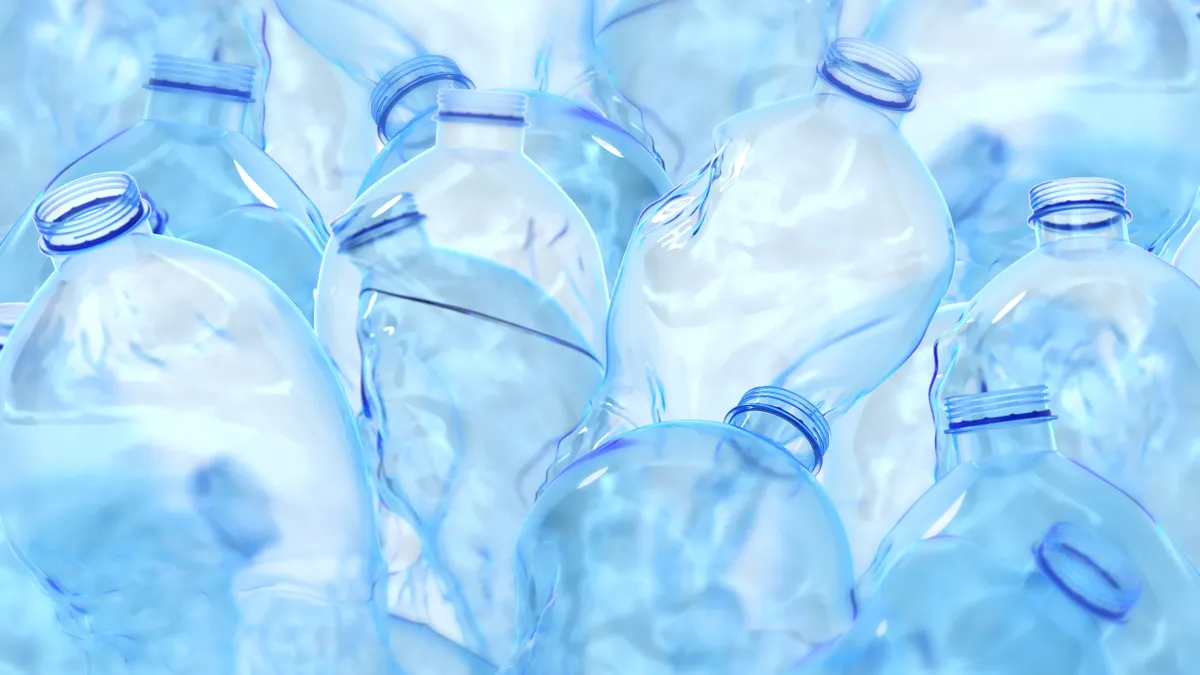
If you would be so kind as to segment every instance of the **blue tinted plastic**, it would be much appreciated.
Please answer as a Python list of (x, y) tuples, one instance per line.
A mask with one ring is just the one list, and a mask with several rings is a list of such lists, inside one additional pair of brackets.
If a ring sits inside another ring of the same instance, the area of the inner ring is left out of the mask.
[[(1121, 618), (1102, 638), (1114, 665), (1113, 672), (1179, 674), (1191, 672), (1200, 657), (1200, 619), (1194, 609), (1200, 601), (1200, 574), (1139, 504), (1111, 484), (1056, 451), (1051, 420), (1059, 413), (1055, 428), (1067, 419), (1062, 409), (1053, 409), (1050, 394), (1043, 385), (1016, 389), (989, 389), (988, 393), (957, 396), (946, 401), (942, 429), (948, 432), (961, 462), (930, 489), (899, 522), (883, 542), (870, 569), (857, 580), (856, 598), (864, 608), (887, 594), (888, 577), (902, 563), (911, 547), (932, 537), (956, 537), (972, 542), (1000, 562), (1022, 567), (1036, 546), (1045, 573), (1062, 584), (1067, 593), (1102, 618)], [(1073, 544), (1078, 538), (1070, 532), (1058, 532), (1049, 544), (1038, 545), (1050, 528), (1063, 520), (1094, 527), (1109, 545)], [(1135, 583), (1126, 580), (1134, 573), (1108, 560), (1126, 556), (1142, 582), (1133, 608), (1125, 610)], [(1070, 552), (1082, 547), (1092, 550), (1085, 557), (1110, 571), (1104, 575), (1071, 563), (1083, 559)], [(947, 589), (942, 598), (954, 595)]]
[(719, 123), (737, 113), (808, 92), (815, 82), (814, 71), (836, 33), (841, 1), (795, 2), (788, 0), (750, 0), (713, 3), (700, 0), (620, 0), (598, 25), (595, 39), (600, 58), (610, 70), (613, 83), (642, 113), (645, 125), (672, 178), (682, 179), (702, 165), (712, 153), (712, 131)]
[[(524, 118), (526, 99), (522, 94), (455, 90), (442, 90), (436, 146), (392, 172), (361, 195), (347, 213), (350, 220), (370, 219), (378, 209), (393, 210), (406, 194), (411, 195), (429, 219), (425, 229), (432, 245), (474, 256), (513, 270), (536, 283), (574, 324), (551, 335), (603, 363), (603, 329), (609, 303), (603, 264), (593, 233), (581, 213), (560, 188), (521, 151), (525, 129), (522, 123), (497, 118)], [(336, 283), (338, 297), (357, 298), (355, 267), (337, 262), (336, 236), (325, 256), (318, 298), (316, 329), (342, 374), (350, 397), (358, 397), (357, 377), (361, 370), (356, 331), (356, 302), (334, 300), (328, 286)], [(501, 309), (478, 307), (473, 310), (492, 315)]]
[[(840, 40), (830, 49), (825, 76), (831, 82), (813, 95), (761, 107), (732, 118), (719, 128), (720, 150), (710, 163), (646, 210), (623, 262), (607, 330), (609, 361), (604, 382), (576, 433), (563, 441), (549, 477), (575, 459), (628, 430), (660, 420), (719, 420), (749, 387), (765, 383), (790, 389), (808, 400), (813, 413), (808, 433), (815, 434), (896, 369), (917, 346), (944, 293), (952, 273), (953, 241), (948, 213), (934, 182), (894, 125), (917, 91), (920, 73), (901, 57), (859, 40)], [(816, 447), (817, 456), (802, 459), (808, 466), (818, 464), (826, 447)]]
[(1099, 3), (1088, 0), (1043, 0), (1035, 3), (898, 0), (884, 4), (873, 18), (865, 37), (912, 56), (925, 75), (921, 107), (904, 120), (903, 131), (938, 180), (955, 220), (958, 247), (956, 277), (947, 301), (969, 300), (990, 279), (1026, 253), (1032, 245), (1032, 234), (1020, 225), (1026, 215), (1025, 190), (1035, 183), (1069, 175), (1108, 176), (1129, 187), (1132, 210), (1140, 216), (1129, 231), (1132, 243), (1157, 250), (1182, 226), (1194, 222), (1193, 205), (1200, 182), (1200, 146), (1190, 141), (1200, 134), (1200, 121), (1193, 112), (1200, 107), (1200, 23), (1184, 4), (1170, 0), (1121, 0)]
[[(640, 214), (645, 207), (672, 187), (657, 158), (631, 135), (594, 112), (567, 99), (542, 92), (524, 91), (529, 100), (525, 153), (562, 188), (583, 213), (599, 240), (610, 285), (615, 283), (618, 268)], [(372, 93), (372, 112), (383, 140), (387, 143), (371, 167), (363, 183), (363, 191), (413, 157), (433, 146), (435, 136), (436, 91), (440, 88), (472, 88), (472, 83), (451, 60), (438, 56), (426, 56), (408, 62), (391, 71)]]
[(858, 401), (845, 415), (831, 424), (830, 445), (819, 479), (827, 491), (845, 526), (854, 556), (856, 574), (861, 573), (870, 563), (881, 540), (904, 513), (934, 482), (936, 455), (934, 443), (936, 427), (929, 406), (929, 388), (935, 369), (933, 345), (941, 335), (955, 326), (966, 307), (965, 303), (940, 306), (931, 322), (920, 345), (902, 366), (878, 387)]
[[(118, 170), (136, 177), (142, 190), (151, 198), (167, 232), (176, 237), (221, 250), (249, 263), (278, 285), (311, 322), (320, 258), (328, 235), (319, 213), (286, 173), (239, 130), (253, 91), (254, 71), (251, 67), (158, 55), (146, 86), (150, 91), (143, 120), (76, 160), (54, 179), (50, 188), (93, 173)], [(0, 301), (28, 301), (53, 269), (49, 261), (38, 252), (39, 235), (29, 211), (0, 244)]]
[[(1032, 551), (1024, 551), (1025, 560), (998, 560), (974, 541), (947, 536), (934, 536), (911, 543), (878, 582), (871, 600), (863, 604), (852, 628), (834, 644), (798, 669), (794, 675), (924, 675), (965, 673), (996, 675), (1103, 675), (1120, 672), (1157, 672), (1119, 669), (1105, 652), (1102, 642), (1110, 632), (1124, 629), (1117, 622), (1137, 604), (1142, 581), (1131, 561), (1104, 540), (1105, 533), (1067, 521), (1052, 525)], [(1112, 601), (1100, 611), (1091, 603), (1091, 594), (1102, 595)]]
[(641, 675), (692, 672), (709, 674), (780, 673), (814, 647), (840, 634), (854, 615), (849, 589), (853, 579), (849, 548), (832, 504), (807, 468), (779, 444), (804, 431), (797, 423), (807, 403), (782, 389), (753, 389), (728, 416), (728, 422), (669, 422), (636, 429), (581, 458), (551, 481), (522, 525), (517, 551), (520, 642), (503, 674), (614, 673)]
[(528, 277), (488, 259), (428, 244), (444, 224), (431, 216), (425, 221), (406, 195), (383, 204), (366, 203), (337, 225), (338, 265), (350, 263), (362, 271), (335, 295), (320, 298), (345, 303), (347, 292), (362, 293), (352, 306), (358, 308), (357, 342), (361, 347), (363, 426), (370, 440), (382, 504), (381, 537), (389, 556), (393, 646), (407, 673), (437, 675), (477, 671), (480, 663), (490, 664), (491, 673), (512, 648), (514, 613), (512, 553), (518, 530), (558, 439), (579, 419), (603, 372), (563, 307)]
[(193, 244), (150, 234), (148, 211), (130, 176), (111, 172), (73, 181), (46, 195), (36, 210), (38, 229), (57, 269), (31, 302), (0, 354), (0, 451), (6, 469), (0, 477), (0, 511), (9, 539), (56, 604), (63, 627), (84, 639), (94, 673), (116, 673), (190, 669), (216, 673), (269, 669), (326, 674), (389, 672), (382, 611), (383, 572), (368, 482), (354, 424), (331, 367), (298, 310), (261, 275), (233, 258)]
[[(1200, 561), (1200, 528), (1195, 525), (1196, 500), (1190, 476), (1196, 440), (1200, 435), (1200, 323), (1200, 288), (1174, 267), (1126, 241), (1128, 215), (1122, 185), (1108, 179), (1082, 178), (1046, 182), (1031, 189), (1032, 225), (1040, 245), (991, 281), (976, 297), (958, 325), (938, 343), (934, 412), (943, 421), (941, 403), (954, 396), (1045, 383), (1052, 391), (1060, 452), (1090, 468), (1141, 502), (1194, 561)], [(938, 438), (938, 474), (944, 474), (960, 460), (949, 437)]]

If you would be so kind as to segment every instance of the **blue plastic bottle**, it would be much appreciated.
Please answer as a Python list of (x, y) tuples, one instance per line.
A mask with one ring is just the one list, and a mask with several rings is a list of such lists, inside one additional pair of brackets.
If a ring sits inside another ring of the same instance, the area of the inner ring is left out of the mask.
[(905, 119), (902, 129), (938, 181), (954, 218), (958, 245), (956, 277), (946, 301), (969, 301), (988, 281), (1030, 250), (1033, 237), (1021, 224), (1026, 214), (1025, 195), (1028, 186), (1062, 176), (1106, 176), (1123, 182), (1130, 191), (1130, 208), (1140, 217), (1129, 230), (1132, 243), (1156, 251), (1171, 244), (1172, 235), (1195, 221), (1193, 206), (1200, 183), (1200, 145), (1192, 142), (1200, 133), (1200, 24), (1185, 3), (1168, 0), (1096, 2), (1089, 0), (1065, 0), (960, 2), (956, 0), (898, 0), (885, 3), (873, 18), (864, 36), (913, 57), (925, 76), (921, 108)]
[(1055, 523), (1068, 521), (1096, 528), (1113, 547), (1130, 559), (1143, 583), (1139, 600), (1102, 639), (1117, 673), (1151, 673), (1166, 675), (1190, 673), (1200, 661), (1200, 617), (1194, 609), (1200, 602), (1200, 575), (1153, 519), (1138, 503), (1106, 481), (1056, 451), (1049, 392), (1043, 385), (1017, 389), (990, 389), (985, 393), (958, 396), (946, 400), (943, 429), (951, 439), (958, 464), (944, 476), (905, 514), (881, 545), (871, 568), (858, 579), (855, 592), (859, 606), (870, 607), (913, 545), (933, 537), (952, 537), (970, 541), (1001, 563), (1023, 566), (1031, 550)]
[[(914, 101), (920, 73), (904, 58), (861, 40), (838, 40), (832, 46), (820, 70), (823, 86), (811, 95), (766, 106), (735, 116), (717, 129), (720, 151), (707, 165), (645, 211), (623, 263), (607, 331), (609, 360), (604, 382), (576, 433), (563, 441), (548, 478), (575, 459), (628, 430), (662, 420), (720, 420), (747, 389), (762, 383), (786, 388), (807, 399), (818, 417), (806, 423), (813, 428), (825, 426), (899, 367), (918, 344), (949, 283), (953, 261), (952, 224), (936, 185), (895, 126)], [(815, 467), (826, 447), (803, 461)]]
[(31, 301), (0, 353), (0, 462), (0, 513), (10, 542), (56, 605), (63, 628), (83, 642), (93, 674), (184, 672), (262, 674), (284, 671), (330, 675), (391, 673), (382, 610), (384, 575), (366, 472), (354, 424), (331, 367), (300, 313), (265, 277), (229, 256), (174, 238), (150, 235), (151, 209), (129, 175), (108, 172), (72, 181), (46, 195), (35, 211), (37, 229), (56, 270)]
[(697, 421), (667, 422), (637, 429), (579, 459), (549, 482), (522, 526), (517, 551), (518, 644), (504, 675), (617, 672), (629, 675), (780, 673), (814, 647), (840, 634), (853, 618), (851, 558), (844, 533), (831, 503), (807, 466), (784, 446), (808, 431), (803, 419), (812, 414), (806, 401), (784, 390), (766, 386), (749, 391), (729, 413), (725, 423)]
[[(1058, 446), (1061, 452), (1104, 477), (1144, 505), (1193, 561), (1200, 561), (1200, 528), (1193, 517), (1199, 503), (1192, 486), (1200, 424), (1200, 287), (1172, 266), (1128, 242), (1125, 190), (1118, 182), (1099, 178), (1077, 178), (1045, 182), (1029, 191), (1033, 214), (1028, 221), (1036, 233), (1037, 247), (992, 280), (975, 298), (957, 326), (937, 343), (937, 375), (931, 391), (940, 427), (945, 427), (941, 404), (953, 396), (1039, 384), (1049, 386), (1058, 416)], [(957, 463), (951, 438), (938, 437), (938, 473), (942, 476)]]
[[(557, 337), (603, 364), (603, 330), (609, 302), (603, 264), (593, 233), (581, 213), (561, 189), (522, 152), (526, 99), (523, 94), (466, 90), (444, 90), (440, 92), (436, 146), (393, 171), (361, 195), (347, 213), (369, 218), (377, 208), (392, 208), (410, 194), (429, 218), (425, 230), (432, 245), (474, 256), (514, 270), (541, 288), (547, 299), (564, 312), (574, 326)], [(348, 395), (358, 397), (356, 378), (361, 369), (357, 337), (357, 302), (335, 301), (326, 286), (337, 279), (340, 298), (357, 298), (350, 266), (340, 264), (341, 273), (323, 271), (315, 328), (349, 386)], [(325, 269), (337, 264), (332, 246), (326, 256)]]
[(869, 602), (862, 605), (852, 628), (827, 649), (804, 664), (794, 675), (950, 675), (955, 674), (1022, 675), (1106, 675), (1129, 672), (1161, 672), (1153, 668), (1127, 671), (1115, 665), (1102, 643), (1112, 633), (1126, 629), (1122, 623), (1138, 603), (1143, 581), (1132, 561), (1107, 540), (1108, 532), (1073, 522), (1053, 523), (1031, 550), (1024, 551), (1024, 560), (998, 560), (974, 541), (936, 535), (910, 544), (887, 571)]
[(881, 540), (904, 513), (934, 482), (936, 461), (935, 438), (937, 428), (929, 407), (929, 387), (935, 371), (934, 344), (941, 335), (954, 327), (966, 308), (966, 303), (941, 306), (935, 314), (920, 345), (904, 364), (875, 389), (859, 400), (846, 414), (831, 425), (830, 446), (818, 478), (830, 496), (846, 529), (854, 557), (856, 574), (860, 574), (870, 563)]
[[(150, 91), (143, 120), (76, 160), (53, 180), (51, 188), (93, 173), (118, 170), (134, 176), (153, 201), (170, 235), (229, 253), (256, 268), (281, 288), (311, 322), (321, 255), (328, 235), (318, 211), (285, 172), (240, 131), (253, 86), (253, 67), (158, 55), (146, 86)], [(50, 261), (38, 251), (39, 237), (31, 209), (0, 244), (0, 301), (28, 301), (53, 270)]]
[(724, 120), (745, 110), (808, 93), (815, 83), (814, 70), (836, 33), (841, 1), (795, 2), (788, 0), (744, 0), (740, 2), (706, 2), (702, 0), (620, 0), (598, 25), (595, 39), (600, 58), (610, 70), (613, 83), (641, 112), (647, 129), (672, 178), (683, 179), (713, 155), (713, 129)]
[[(523, 90), (529, 101), (524, 152), (562, 188), (583, 213), (598, 238), (610, 286), (615, 282), (620, 263), (640, 214), (645, 207), (672, 188), (659, 159), (622, 128), (570, 100), (544, 92)], [(473, 84), (452, 60), (441, 56), (422, 56), (406, 62), (388, 72), (372, 92), (372, 110), (382, 142), (387, 143), (370, 168), (363, 183), (363, 191), (413, 157), (433, 146), (435, 138), (436, 92), (442, 88), (473, 89)]]
[[(369, 441), (382, 505), (381, 536), (390, 567), (388, 584), (394, 649), (405, 670), (412, 675), (478, 672), (483, 663), (493, 672), (511, 648), (514, 634), (513, 550), (518, 530), (557, 442), (578, 421), (603, 372), (566, 309), (529, 277), (487, 258), (429, 243), (455, 225), (422, 216), (406, 194), (383, 203), (364, 202), (336, 224), (337, 265), (350, 261), (361, 271), (342, 288), (362, 295), (352, 304), (358, 313), (357, 335), (362, 357), (361, 397), (363, 428)], [(344, 302), (344, 293), (319, 299)]]

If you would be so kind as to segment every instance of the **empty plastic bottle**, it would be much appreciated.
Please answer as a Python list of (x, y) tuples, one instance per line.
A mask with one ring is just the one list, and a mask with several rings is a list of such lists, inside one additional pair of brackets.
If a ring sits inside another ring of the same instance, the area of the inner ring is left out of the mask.
[(514, 633), (513, 548), (519, 528), (558, 440), (577, 422), (602, 375), (601, 363), (584, 347), (586, 340), (562, 306), (534, 281), (514, 269), (463, 251), (430, 245), (436, 234), (454, 233), (456, 223), (423, 218), (406, 194), (381, 203), (364, 202), (336, 224), (337, 266), (349, 261), (360, 268), (360, 278), (349, 277), (339, 294), (319, 299), (344, 302), (345, 292), (362, 292), (353, 305), (359, 316), (356, 345), (361, 346), (363, 428), (370, 443), (382, 505), (381, 534), (390, 567), (388, 580), (393, 644), (404, 670), (414, 675), (477, 672), (480, 663), (489, 664), (491, 675), (511, 648)]
[[(738, 114), (718, 128), (720, 152), (706, 166), (646, 210), (623, 262), (608, 326), (608, 365), (604, 382), (576, 433), (563, 441), (548, 478), (575, 459), (628, 430), (658, 421), (721, 419), (747, 389), (760, 383), (783, 387), (807, 399), (817, 415), (807, 423), (810, 438), (828, 434), (817, 432), (895, 370), (917, 346), (947, 287), (952, 272), (953, 240), (948, 212), (934, 182), (895, 126), (912, 104), (919, 84), (919, 71), (903, 58), (862, 40), (838, 40), (820, 68), (823, 85), (814, 94)], [(827, 447), (821, 445), (804, 463), (818, 466)]]
[[(465, 90), (440, 91), (436, 146), (392, 172), (361, 195), (348, 212), (352, 218), (367, 217), (378, 208), (392, 209), (406, 194), (413, 196), (429, 219), (426, 229), (430, 244), (474, 256), (514, 270), (535, 283), (569, 318), (574, 326), (557, 337), (603, 364), (603, 330), (609, 302), (603, 266), (595, 237), (581, 213), (560, 188), (523, 153), (526, 97), (522, 94)], [(360, 395), (354, 381), (361, 369), (356, 337), (356, 302), (325, 301), (326, 291), (318, 291), (317, 331), (349, 386), (347, 392), (352, 398)], [(358, 298), (358, 293), (345, 278), (350, 266), (341, 264), (339, 297)]]
[(814, 70), (837, 31), (841, 0), (796, 3), (789, 0), (621, 0), (600, 24), (595, 37), (599, 57), (610, 70), (613, 83), (640, 111), (657, 152), (664, 160), (668, 173), (675, 179), (683, 179), (713, 155), (713, 128), (730, 116), (752, 108), (808, 93), (815, 83)]
[[(890, 573), (901, 564), (911, 546), (930, 537), (955, 537), (972, 542), (1001, 563), (1022, 566), (1035, 545), (1056, 522), (1069, 521), (1094, 527), (1119, 552), (1130, 559), (1142, 581), (1141, 596), (1131, 610), (1113, 614), (1121, 618), (1120, 626), (1111, 626), (1102, 639), (1116, 673), (1181, 674), (1191, 672), (1200, 657), (1200, 618), (1194, 610), (1200, 600), (1200, 575), (1142, 506), (1114, 486), (1056, 451), (1051, 421), (1055, 419), (1045, 385), (1015, 389), (999, 389), (947, 399), (944, 430), (952, 440), (959, 464), (943, 477), (905, 514), (881, 545), (871, 568), (857, 580), (855, 595), (859, 607), (869, 607), (884, 590)], [(1079, 599), (1096, 605), (1105, 602), (1107, 590), (1100, 588), (1095, 596), (1085, 593)], [(938, 597), (951, 597), (955, 591), (948, 589)], [(1062, 574), (1078, 579), (1084, 573)], [(957, 672), (979, 672), (970, 668)]]
[[(1059, 450), (1137, 498), (1195, 561), (1200, 561), (1200, 528), (1193, 517), (1199, 502), (1191, 485), (1200, 466), (1194, 459), (1200, 446), (1200, 288), (1170, 264), (1128, 242), (1127, 225), (1131, 217), (1122, 184), (1103, 178), (1077, 178), (1044, 182), (1029, 191), (1033, 214), (1028, 221), (1035, 231), (1038, 246), (982, 288), (957, 326), (937, 343), (937, 375), (931, 391), (940, 428), (945, 426), (941, 403), (954, 396), (1046, 383), (1054, 395)], [(945, 475), (958, 461), (950, 437), (938, 436), (938, 475)]]
[(637, 429), (581, 458), (549, 482), (522, 526), (517, 547), (518, 646), (503, 674), (620, 673), (631, 675), (781, 673), (812, 648), (840, 634), (853, 618), (851, 558), (845, 535), (832, 505), (811, 472), (784, 446), (809, 431), (804, 419), (813, 414), (807, 401), (779, 388), (765, 387), (748, 391), (723, 423), (699, 421), (667, 422)]
[(887, 380), (862, 398), (842, 417), (831, 424), (830, 447), (818, 478), (830, 496), (846, 529), (854, 557), (856, 575), (867, 569), (881, 540), (904, 513), (934, 482), (936, 459), (935, 437), (938, 431), (929, 407), (929, 388), (935, 371), (934, 344), (941, 335), (955, 326), (966, 307), (965, 303), (941, 306), (934, 316), (919, 347)]
[(1071, 522), (1054, 523), (1023, 560), (1000, 561), (975, 542), (948, 536), (934, 536), (911, 543), (886, 572), (869, 603), (862, 606), (851, 630), (796, 671), (796, 675), (958, 675), (966, 673), (996, 675), (1108, 675), (1125, 671), (1114, 666), (1102, 643), (1111, 632), (1124, 629), (1121, 623), (1138, 602), (1143, 581), (1132, 561), (1106, 540), (1107, 532)]
[(1173, 0), (988, 0), (968, 3), (955, 0), (899, 0), (885, 3), (872, 19), (864, 36), (913, 57), (924, 74), (921, 108), (904, 120), (903, 131), (937, 179), (954, 218), (958, 247), (956, 277), (946, 301), (968, 301), (986, 282), (1026, 253), (1033, 240), (1022, 226), (1027, 186), (1062, 176), (1108, 176), (1129, 187), (1132, 210), (1140, 216), (1129, 233), (1132, 243), (1157, 251), (1182, 227), (1194, 222), (1193, 204), (1200, 186), (1200, 146), (1192, 141), (1200, 132), (1200, 23), (1184, 3)]
[[(167, 231), (174, 236), (226, 252), (250, 264), (279, 286), (311, 322), (320, 259), (328, 235), (320, 215), (288, 175), (240, 131), (251, 93), (255, 70), (248, 66), (157, 55), (147, 87), (150, 91), (143, 120), (76, 160), (55, 178), (50, 188), (93, 173), (118, 170), (131, 174), (151, 197)], [(54, 268), (38, 250), (39, 237), (31, 208), (0, 244), (0, 301), (28, 301)]]
[[(564, 98), (543, 92), (524, 90), (529, 102), (524, 152), (562, 188), (583, 213), (598, 238), (609, 283), (614, 284), (621, 260), (640, 214), (646, 206), (672, 188), (659, 160), (630, 134), (591, 110)], [(382, 141), (386, 144), (368, 172), (363, 184), (363, 191), (414, 156), (432, 147), (435, 137), (436, 92), (442, 88), (473, 89), (473, 85), (453, 61), (441, 56), (424, 56), (408, 61), (389, 72), (372, 91), (372, 112)]]
[(229, 256), (180, 240), (150, 234), (150, 207), (129, 175), (108, 172), (72, 181), (47, 194), (35, 210), (37, 229), (56, 270), (34, 297), (0, 353), (0, 462), (0, 511), (10, 542), (56, 605), (62, 627), (85, 644), (92, 674), (176, 672), (258, 674), (292, 671), (327, 675), (390, 673), (382, 603), (385, 580), (367, 477), (353, 420), (328, 361), (301, 316), (282, 293), (260, 274)]

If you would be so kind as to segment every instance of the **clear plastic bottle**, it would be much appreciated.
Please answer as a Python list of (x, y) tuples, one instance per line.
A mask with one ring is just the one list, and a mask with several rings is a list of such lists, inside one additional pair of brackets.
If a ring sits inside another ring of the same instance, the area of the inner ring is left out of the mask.
[(723, 422), (671, 421), (637, 429), (580, 458), (549, 483), (523, 524), (517, 546), (520, 641), (503, 675), (550, 675), (566, 673), (620, 673), (632, 675), (782, 673), (814, 647), (839, 635), (853, 618), (851, 558), (845, 535), (832, 504), (811, 473), (784, 445), (805, 429), (808, 403), (785, 390), (767, 387), (750, 390)]
[(380, 528), (389, 565), (389, 591), (393, 646), (405, 671), (414, 675), (477, 672), (479, 663), (489, 664), (493, 673), (512, 645), (515, 608), (512, 590), (514, 541), (558, 440), (577, 422), (602, 375), (601, 363), (583, 346), (587, 342), (563, 307), (528, 276), (487, 258), (430, 244), (435, 232), (450, 230), (432, 216), (424, 220), (407, 194), (383, 203), (365, 202), (336, 225), (337, 256), (326, 259), (356, 265), (361, 275), (347, 278), (339, 294), (319, 299), (341, 301), (353, 290), (358, 314), (356, 348), (361, 347), (362, 426), (371, 447), (381, 501)]
[(836, 33), (841, 0), (798, 2), (786, 0), (620, 0), (595, 31), (596, 48), (616, 87), (638, 109), (670, 176), (682, 180), (712, 156), (712, 129), (726, 119), (745, 110), (809, 93), (815, 83), (814, 70)]
[(1185, 4), (1176, 0), (997, 0), (966, 2), (957, 0), (897, 0), (883, 4), (863, 35), (912, 57), (924, 74), (922, 107), (904, 120), (903, 131), (937, 179), (953, 215), (958, 244), (956, 277), (946, 301), (969, 301), (988, 281), (1030, 250), (1033, 237), (1021, 224), (1026, 212), (1025, 196), (1028, 186), (1062, 176), (1107, 176), (1125, 184), (1131, 196), (1130, 208), (1140, 217), (1129, 230), (1132, 243), (1156, 251), (1169, 244), (1174, 233), (1196, 221), (1193, 206), (1200, 183), (1200, 146), (1192, 141), (1200, 132), (1200, 23)]
[[(834, 43), (820, 69), (823, 85), (811, 95), (758, 108), (731, 118), (717, 130), (720, 150), (711, 162), (645, 211), (623, 263), (607, 330), (609, 360), (605, 378), (576, 434), (564, 439), (548, 478), (575, 459), (631, 429), (661, 420), (720, 420), (748, 388), (764, 382), (802, 395), (819, 414), (808, 422), (810, 438), (899, 367), (919, 343), (949, 283), (953, 262), (951, 222), (935, 183), (896, 127), (918, 91), (920, 73), (905, 59), (868, 42), (843, 39)], [(816, 467), (827, 448), (801, 460)]]
[[(158, 55), (146, 86), (150, 91), (143, 120), (74, 161), (53, 180), (48, 190), (89, 174), (118, 170), (136, 177), (142, 190), (151, 197), (170, 235), (229, 253), (256, 268), (279, 286), (311, 322), (320, 260), (328, 234), (319, 213), (290, 177), (240, 130), (252, 95), (253, 67)], [(38, 250), (39, 237), (31, 208), (0, 244), (0, 301), (27, 302), (52, 272), (52, 264)]]
[[(1172, 265), (1128, 242), (1127, 225), (1131, 217), (1122, 184), (1101, 177), (1054, 180), (1036, 186), (1029, 192), (1037, 247), (989, 282), (974, 299), (956, 327), (937, 342), (937, 372), (931, 391), (940, 428), (944, 426), (943, 402), (954, 396), (1040, 384), (1048, 386), (1054, 398), (1059, 451), (1113, 483), (1145, 506), (1194, 561), (1200, 561), (1200, 528), (1193, 517), (1198, 503), (1192, 485), (1199, 466), (1192, 460), (1200, 446), (1200, 288)], [(938, 435), (938, 476), (944, 475), (959, 462), (951, 437)]]
[(1132, 561), (1106, 539), (1107, 532), (1065, 520), (1052, 525), (1022, 560), (998, 560), (976, 542), (948, 536), (934, 536), (911, 543), (887, 571), (870, 601), (862, 605), (851, 630), (800, 668), (792, 675), (943, 675), (977, 673), (992, 675), (1108, 675), (1127, 672), (1160, 672), (1153, 669), (1128, 671), (1116, 667), (1102, 645), (1106, 635), (1124, 628), (1121, 624), (1139, 600), (1143, 581)]
[[(591, 110), (562, 97), (534, 90), (521, 90), (529, 100), (524, 152), (561, 187), (580, 209), (597, 236), (610, 285), (615, 282), (620, 263), (642, 210), (673, 187), (658, 158), (627, 132)], [(473, 89), (473, 84), (453, 61), (443, 56), (423, 56), (411, 60), (390, 71), (372, 91), (372, 110), (382, 142), (387, 143), (370, 168), (363, 183), (363, 191), (414, 156), (432, 147), (435, 137), (436, 92), (442, 88)]]
[(0, 461), (0, 513), (11, 544), (57, 607), (59, 621), (87, 648), (91, 672), (99, 675), (173, 672), (259, 674), (285, 671), (327, 675), (391, 673), (383, 610), (384, 574), (367, 475), (352, 417), (328, 361), (301, 315), (282, 293), (257, 272), (229, 256), (181, 240), (150, 234), (151, 210), (130, 175), (109, 172), (72, 181), (47, 194), (35, 211), (37, 229), (56, 270), (33, 298), (0, 353)]
[[(907, 512), (883, 542), (870, 569), (858, 579), (854, 594), (860, 607), (867, 607), (886, 591), (889, 576), (912, 548), (928, 538), (954, 538), (973, 543), (998, 562), (1021, 567), (1042, 536), (1056, 523), (1067, 521), (1094, 527), (1112, 547), (1131, 562), (1141, 580), (1140, 598), (1128, 612), (1112, 612), (1122, 621), (1103, 635), (1104, 648), (1113, 664), (1111, 672), (1171, 675), (1190, 673), (1200, 658), (1200, 618), (1194, 610), (1200, 600), (1200, 575), (1142, 506), (1111, 484), (1056, 451), (1051, 396), (1044, 385), (1014, 389), (991, 389), (987, 392), (946, 399), (943, 429), (952, 440), (960, 463), (943, 477)], [(1099, 606), (1113, 597), (1102, 585), (1080, 599)], [(1068, 576), (1086, 577), (1079, 571)]]

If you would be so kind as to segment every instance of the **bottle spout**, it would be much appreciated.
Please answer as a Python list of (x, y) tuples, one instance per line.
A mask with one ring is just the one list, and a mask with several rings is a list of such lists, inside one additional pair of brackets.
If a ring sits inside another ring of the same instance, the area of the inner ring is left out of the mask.
[(1128, 240), (1128, 224), (1132, 219), (1132, 214), (1126, 207), (1126, 190), (1120, 182), (1106, 178), (1084, 177), (1052, 180), (1038, 184), (1030, 190), (1031, 215), (1028, 222), (1035, 232), (1038, 245), (1074, 237), (1106, 237)]
[(921, 83), (921, 73), (917, 66), (904, 57), (868, 40), (853, 38), (841, 38), (834, 41), (828, 48), (824, 59), (818, 68), (818, 77), (837, 91), (859, 101), (891, 113), (901, 114), (915, 108), (914, 100)]
[(147, 232), (151, 232), (151, 224), (156, 221), (151, 204), (142, 196), (134, 177), (117, 171), (93, 174), (68, 182), (45, 195), (34, 209), (34, 224), (41, 236), (40, 249), (54, 259), (106, 243), (144, 224)]
[(1063, 591), (1079, 604), (1100, 618), (1115, 621), (1122, 621), (1140, 597), (1143, 583), (1139, 571), (1127, 556), (1099, 534), (1095, 529), (1068, 522), (1058, 522), (1052, 526), (1034, 550), (1039, 568)]
[(819, 409), (806, 399), (788, 390), (777, 387), (758, 387), (747, 392), (736, 406), (726, 415), (725, 422), (770, 440), (787, 449), (807, 468), (814, 474), (820, 469), (829, 444), (830, 432), (828, 423)]
[(456, 62), (444, 56), (436, 55), (425, 55), (408, 60), (389, 71), (381, 78), (372, 91), (370, 103), (372, 117), (376, 123), (378, 136), (385, 144), (415, 119), (429, 116), (438, 106), (438, 91), (442, 89), (459, 89), (474, 90), (474, 84), (460, 69)]

